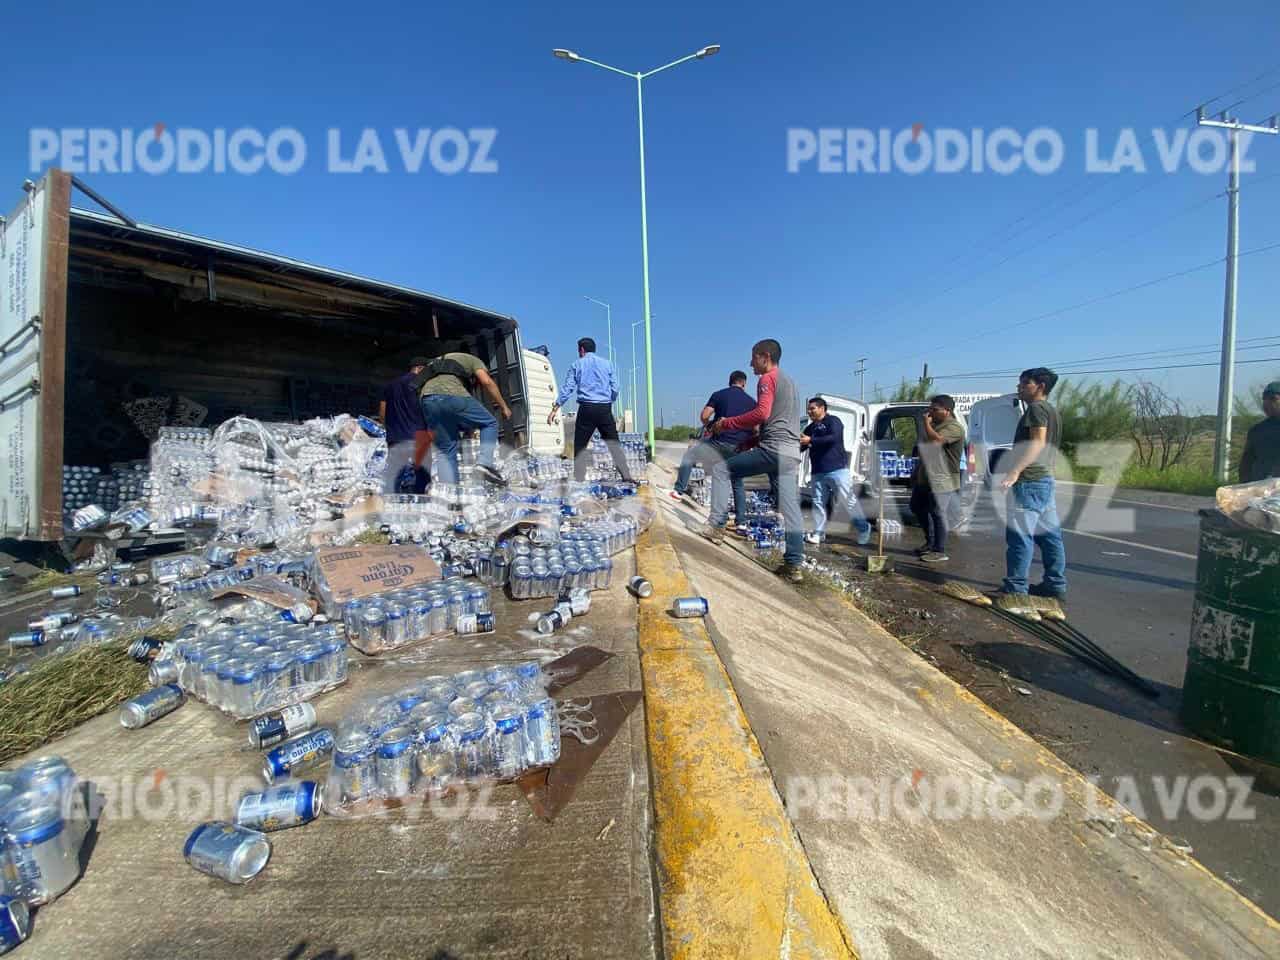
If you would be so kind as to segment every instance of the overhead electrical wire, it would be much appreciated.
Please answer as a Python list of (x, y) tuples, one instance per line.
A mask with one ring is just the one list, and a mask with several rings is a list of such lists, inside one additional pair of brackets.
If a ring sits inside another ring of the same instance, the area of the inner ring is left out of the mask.
[[(1077, 371), (1070, 371), (1074, 376), (1172, 370), (1211, 367), (1217, 367), (1221, 365), (1216, 361), (1209, 362), (1158, 366), (1122, 368), (1096, 369)], [(962, 374), (940, 376), (933, 379), (942, 380), (994, 379), (993, 375), (967, 375)], [(1280, 356), (1235, 361), (1235, 366), (1263, 363), (1280, 362)], [(1017, 375), (1018, 370), (1006, 375)]]
[[(975, 272), (944, 289), (928, 296), (922, 302), (913, 293), (871, 313), (858, 316), (852, 323), (865, 322), (895, 311), (914, 300), (916, 306), (949, 292), (1029, 251), (1045, 244), (1098, 215), (1111, 209), (1157, 183), (1167, 182), (1168, 177), (1149, 181), (1071, 224), (979, 271)], [(1280, 71), (1280, 64), (1276, 64), (1251, 78), (1201, 102), (1199, 106), (1207, 106)], [(998, 233), (1027, 219), (1034, 213), (1052, 207), (1058, 199), (1074, 190), (1081, 184), (1074, 184), (1056, 193), (1046, 201), (996, 231)], [(1095, 181), (1082, 181), (1089, 187), (1082, 194), (1065, 204), (1064, 208), (1082, 200), (1114, 178), (1099, 178)], [(972, 247), (942, 265), (941, 270), (972, 254)], [(1233, 107), (1275, 88), (1267, 87), (1237, 102)], [(1193, 109), (1174, 118), (1176, 122), (1196, 113)], [(1004, 238), (1003, 243), (1026, 231), (1024, 229)], [(875, 369), (888, 363), (866, 368)], [(1270, 177), (1257, 179), (1255, 184)], [(913, 284), (913, 289), (918, 289), (918, 284)], [(981, 244), (985, 241), (980, 239), (976, 244)]]

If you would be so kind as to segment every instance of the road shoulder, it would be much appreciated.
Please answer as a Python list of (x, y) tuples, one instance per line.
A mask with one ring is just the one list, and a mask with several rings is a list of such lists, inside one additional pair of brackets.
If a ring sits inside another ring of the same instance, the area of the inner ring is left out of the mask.
[[(1280, 954), (1280, 926), (1194, 860), (1090, 786), (1070, 768), (830, 591), (817, 586), (797, 593), (737, 551), (713, 547), (693, 534), (694, 512), (663, 503), (672, 544), (695, 589), (709, 600), (714, 641), (823, 889), (847, 925), (861, 956), (998, 957), (1053, 956), (1260, 957)], [(923, 805), (935, 814), (942, 808), (930, 801), (953, 783), (972, 785), (983, 801), (957, 817), (911, 815)], [(984, 803), (994, 797), (1003, 809), (1030, 785), (1062, 804), (1052, 817), (1030, 804), (1022, 815), (997, 818)]]

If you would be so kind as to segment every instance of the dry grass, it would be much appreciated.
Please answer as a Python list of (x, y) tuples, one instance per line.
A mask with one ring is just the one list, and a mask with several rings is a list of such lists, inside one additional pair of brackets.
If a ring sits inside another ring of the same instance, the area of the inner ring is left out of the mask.
[(95, 581), (95, 574), (89, 573), (70, 574), (48, 569), (37, 574), (25, 583), (25, 589), (36, 590), (50, 589), (60, 586), (74, 584), (85, 586)]
[[(134, 661), (125, 652), (135, 635), (98, 646), (88, 646), (68, 654), (47, 656), (34, 664), (29, 671), (0, 686), (0, 764), (37, 749), (69, 732), (86, 721), (115, 707), (149, 687), (147, 666)], [(162, 635), (152, 630), (149, 635)]]

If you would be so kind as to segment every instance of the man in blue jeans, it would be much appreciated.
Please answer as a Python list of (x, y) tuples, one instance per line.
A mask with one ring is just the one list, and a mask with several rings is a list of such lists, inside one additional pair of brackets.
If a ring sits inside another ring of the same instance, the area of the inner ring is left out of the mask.
[(756, 405), (747, 413), (718, 420), (712, 427), (713, 435), (719, 435), (733, 430), (759, 428), (758, 446), (716, 464), (712, 472), (712, 490), (709, 522), (701, 530), (702, 536), (716, 544), (721, 544), (728, 513), (729, 490), (734, 481), (762, 474), (777, 482), (779, 508), (785, 529), (784, 563), (776, 572), (789, 582), (803, 582), (803, 520), (799, 502), (798, 471), (801, 455), (799, 442), (801, 413), (799, 393), (792, 379), (780, 370), (781, 345), (775, 339), (764, 339), (752, 346), (751, 367), (758, 376)]
[(433, 443), (441, 458), (435, 475), (446, 484), (458, 483), (457, 446), (460, 431), (479, 430), (480, 446), (477, 458), (477, 471), (493, 483), (505, 485), (506, 481), (493, 463), (498, 434), (497, 419), (469, 393), (472, 383), (484, 390), (507, 420), (512, 414), (483, 361), (467, 353), (450, 352), (427, 362), (419, 377), (424, 379), (419, 392), (423, 416), (434, 436)]
[[(675, 485), (669, 496), (676, 500), (682, 500), (687, 496), (690, 478), (694, 465), (701, 463), (709, 474), (716, 464), (730, 457), (751, 438), (752, 430), (746, 429), (728, 431), (717, 436), (710, 433), (712, 425), (721, 419), (746, 413), (755, 407), (755, 402), (743, 388), (748, 380), (745, 372), (736, 369), (730, 374), (728, 387), (715, 391), (708, 399), (700, 415), (701, 422), (707, 428), (708, 436), (691, 445), (684, 455), (678, 469)], [(733, 480), (735, 522), (742, 522), (745, 498), (743, 478)]]
[(810, 460), (814, 530), (805, 534), (805, 542), (820, 545), (825, 539), (829, 503), (831, 511), (841, 510), (847, 514), (857, 531), (857, 542), (864, 546), (870, 541), (871, 529), (852, 490), (852, 478), (849, 467), (849, 455), (844, 443), (844, 425), (838, 417), (828, 414), (826, 400), (819, 395), (807, 401), (807, 411), (810, 422), (805, 426), (800, 439), (801, 448), (808, 452)]
[[(1064, 599), (1067, 592), (1065, 552), (1056, 505), (1053, 470), (1061, 437), (1061, 422), (1057, 411), (1047, 399), (1059, 377), (1047, 368), (1037, 367), (1021, 373), (1017, 393), (1027, 407), (1015, 431), (1012, 465), (1005, 475), (1000, 487), (1008, 491), (1006, 530), (1006, 575), (1001, 590), (1011, 594), (1033, 594)], [(1040, 547), (1044, 571), (1043, 583), (1029, 587), (1028, 578), (1036, 544)]]

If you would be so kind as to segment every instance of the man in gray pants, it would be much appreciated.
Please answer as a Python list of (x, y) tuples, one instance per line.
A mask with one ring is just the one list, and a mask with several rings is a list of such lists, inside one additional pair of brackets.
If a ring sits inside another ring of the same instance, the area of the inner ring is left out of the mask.
[(748, 476), (765, 475), (776, 483), (778, 504), (785, 527), (784, 563), (777, 573), (792, 582), (803, 582), (803, 523), (799, 497), (800, 433), (801, 407), (799, 393), (793, 381), (780, 370), (781, 345), (775, 339), (763, 339), (752, 347), (751, 368), (758, 376), (756, 406), (746, 413), (716, 421), (711, 428), (713, 435), (735, 430), (759, 428), (759, 445), (714, 465), (712, 473), (712, 490), (709, 522), (701, 534), (713, 543), (722, 543), (731, 485)]

